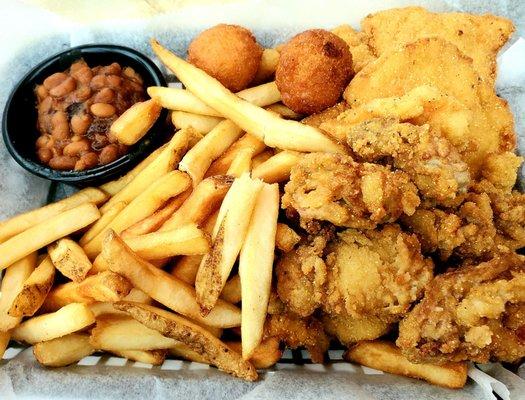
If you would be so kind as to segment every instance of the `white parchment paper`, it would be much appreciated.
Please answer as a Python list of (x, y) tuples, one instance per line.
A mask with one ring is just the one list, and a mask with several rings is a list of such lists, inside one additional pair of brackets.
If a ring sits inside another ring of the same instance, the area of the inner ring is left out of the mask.
[[(189, 41), (202, 29), (221, 22), (238, 23), (251, 28), (263, 46), (272, 46), (307, 28), (316, 27), (332, 27), (344, 22), (359, 27), (359, 21), (370, 12), (388, 8), (409, 5), (422, 5), (434, 11), (460, 10), (471, 12), (490, 12), (512, 18), (517, 27), (517, 32), (511, 43), (499, 59), (498, 93), (508, 100), (514, 112), (520, 152), (525, 154), (525, 41), (517, 39), (525, 34), (525, 2), (509, 0), (492, 1), (442, 0), (424, 0), (314, 1), (306, 0), (230, 1), (225, 4), (189, 5), (167, 13), (149, 13), (145, 16), (129, 15), (111, 17), (101, 14), (85, 23), (81, 18), (67, 19), (40, 7), (15, 0), (0, 0), (0, 78), (0, 110), (4, 109), (6, 99), (13, 86), (31, 67), (52, 54), (76, 45), (88, 43), (109, 43), (127, 45), (152, 56), (148, 43), (149, 37), (156, 37), (180, 54), (184, 54)], [(152, 367), (111, 357), (87, 357), (79, 365), (56, 369), (46, 369), (39, 366), (29, 349), (9, 349), (9, 360), (0, 361), (0, 399), (55, 399), (59, 398), (106, 399), (226, 398), (231, 399), (399, 399), (403, 398), (426, 399), (496, 399), (494, 392), (502, 399), (525, 399), (525, 373), (522, 367), (518, 372), (521, 377), (496, 364), (479, 367), (471, 366), (468, 385), (461, 391), (442, 389), (411, 379), (398, 377), (350, 364), (306, 365), (278, 364), (273, 370), (263, 374), (260, 381), (254, 383), (242, 382), (201, 364), (169, 360), (161, 367)], [(12, 160), (1, 141), (0, 146), (0, 219), (43, 204), (47, 195), (49, 183), (26, 172)], [(155, 9), (155, 1), (146, 1), (150, 8)], [(99, 12), (94, 1), (93, 13)]]

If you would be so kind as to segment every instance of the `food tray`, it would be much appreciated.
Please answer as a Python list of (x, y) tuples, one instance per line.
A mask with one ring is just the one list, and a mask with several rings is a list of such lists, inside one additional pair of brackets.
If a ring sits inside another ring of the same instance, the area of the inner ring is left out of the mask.
[[(391, 375), (369, 368), (351, 364), (342, 360), (343, 350), (329, 350), (327, 365), (312, 364), (306, 351), (285, 351), (281, 360), (272, 368), (262, 373), (259, 382), (245, 382), (231, 377), (207, 365), (177, 360), (166, 360), (162, 366), (153, 366), (106, 355), (97, 354), (87, 357), (70, 367), (54, 369), (43, 368), (35, 360), (30, 349), (15, 346), (8, 349), (0, 363), (0, 399), (24, 398), (139, 399), (158, 399), (181, 397), (197, 398), (260, 399), (289, 398), (314, 399), (322, 398), (377, 399), (421, 398), (426, 399), (525, 399), (525, 366), (512, 373), (498, 364), (470, 365), (468, 382), (464, 389), (457, 391), (435, 387), (423, 382)], [(356, 24), (364, 15), (375, 10), (409, 4), (422, 4), (435, 11), (450, 10), (450, 4), (438, 1), (371, 1), (368, 7), (352, 12), (344, 1), (334, 1), (333, 9), (345, 10), (327, 17), (327, 11), (320, 11), (317, 17), (298, 17), (296, 23), (285, 23), (281, 14), (277, 28), (269, 23), (277, 13), (304, 16), (300, 11), (305, 8), (305, 2), (292, 1), (288, 6), (274, 5), (267, 14), (252, 9), (253, 4), (233, 8), (226, 5), (223, 13), (211, 8), (205, 18), (201, 9), (194, 13), (163, 15), (143, 21), (129, 21), (116, 24), (77, 26), (58, 26), (42, 35), (32, 34), (30, 44), (25, 44), (0, 67), (14, 72), (1, 75), (6, 77), (6, 83), (0, 94), (0, 105), (2, 109), (10, 89), (27, 69), (40, 60), (55, 52), (85, 43), (110, 43), (126, 45), (152, 56), (146, 39), (154, 36), (182, 55), (190, 40), (201, 28), (225, 21), (241, 23), (252, 28), (259, 41), (266, 46), (272, 46), (308, 27), (327, 27), (342, 23)], [(62, 184), (51, 184), (26, 174), (8, 158), (2, 143), (0, 149), (0, 164), (5, 172), (0, 179), (3, 218), (43, 203), (59, 199), (75, 191), (74, 187)], [(521, 152), (525, 152), (523, 106), (525, 95), (523, 80), (518, 84), (514, 81), (499, 85), (499, 94), (510, 100), (516, 119)], [(510, 17), (517, 23), (519, 30), (525, 23), (525, 10), (514, 10), (510, 1), (470, 3), (464, 0), (450, 2), (465, 11), (477, 12), (490, 11)], [(29, 15), (36, 20), (42, 17), (43, 10), (31, 9)], [(20, 4), (19, 14), (27, 15), (27, 6)], [(168, 81), (175, 85), (177, 79), (167, 74)], [(200, 16), (190, 21), (185, 18), (189, 15)], [(239, 12), (229, 18), (233, 9)]]

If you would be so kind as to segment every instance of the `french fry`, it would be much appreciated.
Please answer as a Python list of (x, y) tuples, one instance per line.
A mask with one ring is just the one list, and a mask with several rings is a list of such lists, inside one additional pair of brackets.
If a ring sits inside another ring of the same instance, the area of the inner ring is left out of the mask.
[(249, 359), (262, 340), (264, 324), (266, 318), (268, 303), (270, 295), (274, 256), (277, 221), (280, 203), (279, 188), (277, 184), (264, 184), (257, 197), (251, 218), (239, 258), (239, 272), (242, 295), (242, 322), (241, 326), (242, 338), (242, 354), (244, 359)]
[(176, 74), (180, 81), (194, 94), (207, 104), (229, 119), (245, 131), (254, 135), (271, 147), (277, 147), (283, 149), (307, 152), (318, 152), (345, 153), (344, 148), (331, 140), (318, 129), (292, 120), (285, 120), (269, 112), (242, 99), (231, 92), (216, 80), (204, 72), (163, 47), (157, 41), (152, 40), (151, 44), (154, 52), (167, 67)]
[(172, 111), (171, 116), (171, 120), (174, 127), (181, 130), (191, 128), (197, 132), (203, 135), (207, 134), (217, 125), (225, 118), (215, 117), (185, 112), (183, 111)]
[(16, 235), (45, 221), (57, 216), (62, 213), (86, 203), (100, 204), (107, 200), (108, 196), (100, 190), (95, 188), (87, 188), (76, 193), (71, 196), (59, 201), (45, 206), (13, 217), (0, 223), (0, 243), (5, 241)]
[(262, 181), (253, 180), (246, 174), (240, 178), (236, 178), (222, 203), (212, 236), (212, 249), (204, 256), (196, 276), (195, 285), (197, 301), (201, 307), (201, 313), (205, 315), (214, 308), (216, 302), (224, 286), (239, 253), (247, 231), (257, 195), (262, 187)]
[(99, 350), (111, 351), (132, 350), (148, 350), (167, 349), (177, 344), (175, 340), (164, 336), (157, 331), (149, 328), (128, 315), (108, 314), (97, 318), (96, 326), (91, 330), (90, 343), (93, 347)]
[(103, 214), (101, 216), (94, 224), (92, 224), (79, 240), (79, 245), (84, 246), (105, 229), (109, 224), (128, 204), (122, 201), (114, 204)]
[(126, 350), (124, 351), (112, 351), (115, 355), (134, 361), (157, 366), (158, 365), (162, 365), (165, 359), (167, 353), (166, 350), (154, 350), (150, 351), (132, 350)]
[(83, 329), (91, 325), (95, 322), (94, 316), (87, 305), (79, 303), (72, 303), (53, 313), (45, 314), (34, 317), (25, 321), (11, 331), (13, 339), (22, 342), (33, 344), (54, 339)]
[(120, 143), (130, 146), (136, 143), (146, 135), (158, 118), (163, 107), (153, 99), (135, 103), (115, 120), (110, 127), (110, 134), (114, 136)]
[(302, 118), (303, 116), (302, 115), (297, 113), (281, 103), (276, 103), (265, 107), (266, 110), (279, 114), (282, 118), (289, 119), (297, 120)]
[(75, 282), (79, 282), (83, 280), (92, 267), (91, 263), (81, 247), (74, 241), (68, 238), (62, 238), (48, 246), (48, 253), (55, 267), (65, 276)]
[[(282, 351), (280, 350), (279, 341), (277, 338), (268, 338), (261, 342), (258, 347), (254, 351), (249, 361), (258, 369), (265, 369), (269, 368), (277, 363), (280, 359), (282, 355)], [(242, 349), (242, 345), (241, 342), (231, 342), (229, 341), (225, 343), (236, 352), (240, 353)]]
[(218, 124), (200, 141), (190, 150), (188, 151), (179, 164), (179, 169), (189, 174), (193, 181), (195, 187), (203, 178), (211, 163), (223, 153), (241, 136), (242, 132), (235, 124), (228, 120), (223, 120)]
[(232, 162), (227, 172), (227, 175), (235, 177), (239, 177), (245, 173), (250, 173), (251, 169), (251, 161), (253, 153), (251, 149), (243, 149), (238, 152), (236, 156)]
[(302, 238), (294, 230), (287, 225), (283, 223), (278, 223), (276, 233), (276, 247), (283, 252), (287, 252), (291, 251), (300, 240)]
[(291, 170), (293, 166), (297, 164), (300, 159), (301, 154), (297, 152), (285, 150), (278, 153), (256, 167), (253, 168), (252, 177), (261, 179), (267, 183), (280, 183), (289, 180)]
[(42, 309), (47, 312), (57, 311), (64, 306), (73, 303), (81, 303), (90, 304), (96, 301), (106, 302), (104, 301), (114, 302), (122, 299), (127, 296), (132, 288), (130, 282), (121, 276), (111, 271), (104, 271), (95, 275), (91, 275), (81, 282), (70, 282), (56, 286), (49, 293), (43, 304)]
[(167, 145), (167, 143), (154, 151), (150, 154), (143, 160), (131, 170), (121, 177), (115, 180), (105, 183), (100, 186), (100, 189), (111, 196), (115, 195), (121, 190), (129, 183), (143, 170), (157, 158), (160, 153), (164, 150)]
[(252, 158), (252, 170), (256, 168), (263, 163), (275, 155), (275, 153), (273, 149), (267, 149), (256, 156)]
[(63, 367), (74, 363), (89, 355), (93, 354), (95, 350), (90, 344), (89, 339), (89, 335), (80, 333), (71, 333), (71, 334), (43, 342), (37, 343), (33, 346), (33, 352), (38, 362), (43, 365), (49, 367)]
[(171, 231), (155, 232), (145, 235), (130, 237), (125, 240), (126, 244), (138, 255), (147, 260), (157, 260), (178, 255), (193, 255), (204, 254), (209, 250), (210, 242), (209, 236), (194, 224), (188, 224)]
[(254, 157), (263, 152), (266, 147), (266, 145), (256, 137), (250, 134), (246, 134), (232, 144), (229, 149), (222, 154), (219, 158), (215, 160), (206, 172), (205, 177), (217, 175), (222, 175), (226, 174), (233, 160), (237, 157), (237, 154), (245, 149), (248, 149), (252, 151), (252, 156)]
[(103, 214), (116, 203), (121, 202), (129, 203), (145, 190), (145, 189), (162, 176), (174, 169), (188, 148), (189, 140), (192, 134), (191, 130), (181, 130), (175, 134), (168, 144), (163, 149), (154, 160), (141, 171), (123, 188), (117, 193), (100, 209)]
[(24, 283), (33, 271), (35, 269), (37, 258), (36, 253), (31, 253), (8, 267), (1, 282), (0, 311), (0, 331), (6, 332), (15, 327), (21, 322), (22, 318), (21, 316), (13, 316), (8, 313), (14, 301), (23, 288)]
[(114, 232), (110, 232), (105, 241), (102, 254), (111, 270), (125, 277), (135, 286), (163, 305), (183, 315), (210, 326), (227, 328), (240, 325), (240, 310), (236, 307), (223, 301), (218, 302), (215, 308), (205, 317), (201, 316), (199, 306), (195, 298), (195, 292), (194, 288), (146, 262), (133, 253)]
[(0, 331), (0, 360), (1, 360), (9, 344), (11, 337), (11, 335), (9, 331), (5, 332)]
[(187, 223), (194, 223), (198, 225), (204, 222), (207, 217), (215, 210), (223, 199), (230, 188), (233, 182), (232, 178), (227, 176), (214, 176), (203, 180), (196, 186), (191, 194), (184, 203), (159, 229), (161, 232), (175, 229)]
[[(95, 317), (106, 314), (120, 314), (127, 315), (126, 313), (116, 309), (113, 306), (113, 302), (97, 302), (89, 304), (90, 311), (91, 310)], [(152, 304), (153, 301), (150, 296), (149, 296), (140, 290), (133, 287), (130, 292), (121, 300), (126, 301), (130, 301), (142, 303), (147, 304)]]
[(239, 275), (236, 275), (227, 281), (221, 293), (220, 298), (230, 303), (235, 304), (241, 302), (241, 283)]
[(210, 362), (206, 355), (203, 355), (193, 350), (187, 345), (183, 343), (179, 342), (177, 344), (171, 347), (168, 351), (172, 356), (199, 363), (206, 364), (210, 364)]
[(133, 199), (108, 225), (104, 230), (84, 246), (84, 250), (86, 254), (90, 259), (94, 259), (101, 251), (102, 243), (107, 231), (111, 229), (119, 233), (139, 221), (154, 213), (157, 209), (169, 199), (183, 192), (188, 189), (191, 183), (190, 179), (185, 173), (178, 171), (171, 171), (154, 182), (142, 193)]
[(206, 330), (182, 317), (175, 314), (152, 306), (129, 302), (117, 302), (114, 307), (127, 312), (134, 318), (141, 323), (152, 329), (159, 331), (164, 336), (169, 337), (185, 344), (192, 350), (204, 356), (209, 360), (211, 364), (217, 366), (219, 369), (246, 380), (253, 381), (257, 379), (257, 373), (254, 367), (248, 362), (244, 361), (240, 355), (229, 348), (221, 341), (216, 337)]
[[(158, 102), (165, 108), (175, 111), (180, 111), (192, 114), (217, 117), (223, 117), (220, 113), (207, 105), (190, 92), (184, 89), (177, 88), (155, 87), (149, 87), (147, 90), (149, 95)], [(237, 93), (239, 97), (258, 106), (263, 107), (281, 101), (281, 95), (274, 81), (261, 85), (252, 87), (241, 91)]]
[(142, 235), (156, 231), (172, 216), (175, 211), (177, 211), (186, 200), (191, 193), (191, 189), (189, 189), (168, 201), (165, 205), (150, 216), (136, 223), (125, 230), (120, 234), (123, 238)]
[(432, 384), (454, 389), (461, 388), (465, 385), (467, 377), (467, 364), (463, 362), (456, 363), (452, 362), (440, 365), (424, 363), (413, 363), (407, 360), (393, 343), (377, 340), (379, 341), (363, 341), (351, 348), (344, 354), (344, 358), (348, 361), (355, 362), (371, 368), (398, 375), (424, 380)]
[(255, 77), (252, 84), (258, 84), (266, 81), (270, 79), (274, 74), (278, 64), (280, 53), (276, 50), (271, 48), (267, 48), (263, 50), (263, 51), (259, 67)]
[(8, 312), (10, 316), (15, 317), (32, 316), (40, 309), (53, 284), (55, 275), (55, 268), (49, 257), (45, 257), (43, 261), (39, 264), (24, 282), (22, 289), (14, 299)]
[(184, 282), (190, 285), (194, 285), (197, 272), (203, 257), (200, 255), (193, 256), (184, 256), (179, 259), (175, 264), (171, 271), (171, 275)]
[(35, 251), (48, 245), (56, 240), (73, 233), (89, 225), (100, 217), (100, 213), (95, 205), (91, 203), (86, 203), (63, 212), (33, 226), (0, 244), (0, 270), (5, 268)]

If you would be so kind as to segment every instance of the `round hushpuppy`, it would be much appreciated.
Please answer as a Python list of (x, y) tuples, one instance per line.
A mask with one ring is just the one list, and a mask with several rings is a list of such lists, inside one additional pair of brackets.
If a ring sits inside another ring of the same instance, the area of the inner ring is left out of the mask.
[(353, 74), (352, 67), (352, 57), (348, 45), (340, 38), (331, 32), (319, 29), (302, 32), (294, 37), (282, 47), (276, 71), (276, 83), (281, 93), (283, 103), (294, 111), (301, 114), (313, 114), (336, 104)]
[(237, 25), (220, 24), (201, 32), (191, 43), (188, 49), (188, 61), (217, 79), (227, 88), (235, 92), (246, 88), (254, 78), (259, 67), (263, 50), (249, 30)]

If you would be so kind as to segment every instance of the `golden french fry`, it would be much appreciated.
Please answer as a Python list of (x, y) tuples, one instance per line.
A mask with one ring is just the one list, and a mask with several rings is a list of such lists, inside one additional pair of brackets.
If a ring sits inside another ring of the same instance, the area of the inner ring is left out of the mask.
[(191, 255), (204, 254), (209, 250), (210, 242), (209, 236), (194, 224), (187, 224), (177, 229), (169, 231), (157, 232), (139, 236), (130, 237), (125, 240), (126, 244), (138, 255), (147, 260), (156, 260), (179, 255)]
[(49, 257), (45, 257), (43, 261), (39, 264), (24, 282), (22, 289), (14, 299), (8, 312), (9, 316), (16, 317), (31, 316), (35, 314), (42, 305), (53, 284), (55, 275), (55, 268)]
[(241, 283), (239, 275), (236, 275), (227, 281), (221, 293), (220, 298), (230, 303), (235, 304), (241, 302)]
[(63, 212), (28, 229), (12, 237), (0, 245), (0, 270), (5, 268), (35, 251), (48, 245), (56, 240), (73, 233), (89, 225), (100, 217), (100, 213), (95, 205), (91, 203), (86, 203)]
[(11, 335), (9, 331), (5, 332), (0, 331), (0, 359), (2, 358), (8, 346), (10, 341)]
[(96, 301), (105, 301), (114, 302), (123, 299), (130, 291), (132, 287), (129, 281), (121, 276), (111, 271), (104, 271), (95, 275), (91, 275), (79, 283), (75, 282), (70, 282), (56, 286), (50, 291), (43, 304), (42, 309), (47, 312), (55, 311), (68, 304), (75, 303), (81, 303), (90, 304)]
[(465, 385), (467, 377), (467, 364), (463, 362), (456, 363), (452, 362), (440, 365), (424, 363), (413, 363), (409, 361), (402, 355), (401, 351), (392, 343), (384, 341), (363, 341), (351, 348), (344, 354), (344, 358), (348, 361), (355, 362), (376, 369), (390, 373), (424, 380), (435, 385), (451, 388), (461, 388)]
[(89, 326), (95, 322), (94, 316), (86, 304), (79, 303), (73, 303), (63, 307), (54, 313), (45, 314), (34, 317), (25, 321), (11, 331), (13, 339), (22, 342), (33, 344), (57, 338), (83, 329)]
[(172, 356), (199, 363), (205, 364), (209, 364), (211, 363), (207, 357), (193, 350), (187, 345), (183, 343), (179, 342), (177, 344), (171, 347), (168, 351)]
[(252, 158), (252, 171), (260, 165), (275, 155), (275, 153), (273, 149), (267, 149), (256, 156)]
[(302, 115), (297, 113), (281, 103), (275, 103), (264, 108), (267, 110), (276, 113), (282, 117), (282, 118), (289, 119), (297, 120), (302, 118), (303, 116)]
[(306, 152), (316, 152), (345, 153), (344, 148), (331, 140), (318, 129), (292, 120), (284, 120), (272, 113), (250, 103), (235, 95), (216, 80), (208, 75), (203, 71), (182, 59), (163, 47), (157, 41), (152, 40), (151, 44), (154, 52), (167, 67), (174, 72), (182, 83), (194, 94), (209, 106), (215, 109), (245, 131), (254, 135), (271, 147)]
[(161, 232), (175, 229), (187, 223), (193, 223), (200, 225), (218, 206), (223, 199), (230, 188), (233, 182), (232, 178), (227, 176), (214, 176), (203, 180), (196, 186), (191, 194), (184, 203), (159, 229)]
[(182, 317), (170, 312), (152, 306), (129, 302), (117, 302), (114, 307), (127, 312), (138, 321), (150, 328), (158, 331), (163, 335), (184, 343), (193, 350), (209, 359), (211, 364), (217, 366), (219, 369), (246, 380), (253, 381), (257, 379), (257, 373), (254, 367), (248, 362), (244, 361), (240, 355), (229, 348), (225, 344), (212, 334), (206, 330)]
[(62, 238), (48, 246), (48, 253), (55, 267), (65, 276), (75, 282), (79, 282), (83, 280), (91, 268), (92, 265), (82, 248), (74, 241), (68, 238)]
[(275, 82), (270, 82), (260, 85), (251, 87), (238, 92), (236, 94), (239, 98), (244, 100), (256, 106), (260, 107), (264, 107), (281, 101), (281, 94)]
[(284, 252), (288, 252), (292, 250), (295, 246), (301, 239), (300, 235), (299, 235), (291, 228), (287, 225), (283, 223), (278, 223), (276, 233), (276, 247), (280, 250)]
[(164, 150), (167, 145), (167, 143), (154, 151), (149, 155), (131, 170), (123, 176), (115, 180), (102, 184), (100, 187), (103, 191), (111, 196), (115, 195), (121, 190), (129, 183), (142, 171), (157, 158), (160, 153)]
[(125, 277), (135, 286), (163, 305), (177, 312), (209, 326), (220, 327), (232, 327), (240, 325), (240, 310), (236, 307), (223, 301), (218, 302), (213, 310), (205, 317), (201, 316), (199, 306), (195, 298), (195, 292), (194, 288), (143, 260), (133, 253), (112, 230), (105, 240), (102, 254), (111, 270)]
[(181, 130), (191, 128), (197, 132), (203, 135), (207, 134), (217, 125), (225, 118), (215, 117), (185, 112), (183, 111), (172, 111), (171, 116), (171, 120), (174, 127)]
[(191, 130), (181, 130), (175, 134), (168, 144), (163, 149), (156, 158), (141, 171), (123, 188), (117, 193), (100, 209), (103, 214), (116, 203), (121, 202), (129, 203), (144, 191), (145, 189), (162, 176), (174, 169), (188, 148), (189, 140), (192, 134)]
[(257, 197), (251, 218), (239, 258), (239, 272), (242, 295), (242, 316), (241, 320), (242, 344), (242, 354), (244, 359), (249, 359), (262, 340), (264, 324), (266, 317), (271, 288), (277, 223), (280, 201), (279, 188), (277, 184), (264, 184)]
[(235, 177), (239, 177), (245, 173), (250, 173), (251, 169), (251, 161), (253, 153), (251, 149), (243, 149), (238, 152), (236, 156), (232, 162), (227, 172), (227, 175)]
[(30, 228), (62, 213), (86, 203), (100, 204), (107, 200), (108, 196), (101, 190), (94, 188), (87, 188), (76, 193), (71, 196), (59, 201), (31, 211), (15, 216), (7, 220), (0, 222), (0, 243)]
[(203, 178), (205, 173), (213, 161), (219, 157), (225, 151), (242, 135), (242, 130), (229, 120), (223, 120), (218, 124), (200, 141), (190, 150), (188, 151), (179, 164), (179, 169), (189, 174), (193, 181), (195, 187)]
[(22, 318), (21, 316), (13, 316), (8, 313), (15, 299), (19, 295), (23, 288), (24, 283), (34, 270), (36, 265), (37, 258), (36, 253), (31, 253), (8, 267), (2, 279), (0, 291), (1, 291), (0, 302), (0, 331), (8, 331), (16, 326), (21, 322)]
[(96, 326), (91, 331), (90, 342), (93, 347), (99, 350), (111, 351), (132, 350), (148, 350), (167, 349), (177, 344), (175, 340), (162, 335), (156, 330), (151, 329), (127, 315), (109, 314), (97, 318)]
[[(90, 311), (91, 310), (95, 317), (106, 314), (120, 314), (127, 315), (127, 313), (117, 310), (113, 306), (113, 302), (97, 302), (89, 304)], [(121, 300), (126, 301), (130, 301), (142, 303), (147, 304), (152, 304), (153, 300), (152, 298), (140, 290), (133, 287), (130, 292)]]
[(167, 353), (166, 350), (154, 350), (150, 351), (132, 350), (126, 350), (124, 351), (113, 351), (114, 354), (121, 357), (138, 362), (154, 365), (162, 365), (165, 359)]
[[(252, 355), (249, 360), (257, 369), (264, 369), (269, 368), (277, 363), (280, 359), (282, 355), (280, 348), (279, 340), (276, 338), (269, 338), (262, 341), (257, 348), (253, 351)], [(235, 351), (239, 353), (242, 351), (242, 346), (241, 342), (230, 342), (229, 340), (226, 344)]]
[(114, 136), (120, 143), (130, 146), (136, 143), (146, 135), (158, 118), (163, 107), (153, 99), (135, 103), (115, 120), (110, 127), (110, 134)]
[(128, 204), (122, 201), (114, 204), (109, 208), (106, 211), (94, 224), (92, 224), (79, 240), (79, 245), (84, 246), (99, 234), (104, 231), (109, 224)]
[(84, 251), (90, 259), (94, 259), (101, 251), (102, 243), (107, 231), (111, 229), (119, 233), (139, 221), (151, 215), (163, 204), (169, 199), (185, 191), (192, 184), (189, 178), (185, 173), (178, 171), (171, 171), (154, 182), (142, 193), (133, 199), (108, 225), (104, 230), (84, 246)]
[(222, 117), (222, 115), (212, 108), (208, 106), (190, 92), (181, 88), (172, 88), (156, 86), (146, 88), (147, 92), (150, 97), (159, 103), (163, 107), (175, 111), (180, 111), (195, 114), (218, 117)]
[(264, 162), (253, 168), (252, 177), (261, 179), (267, 183), (280, 183), (289, 180), (291, 168), (300, 161), (301, 154), (297, 152), (285, 150), (276, 154)]
[(267, 48), (263, 50), (263, 51), (259, 67), (255, 77), (252, 84), (258, 84), (266, 81), (270, 79), (274, 74), (278, 64), (280, 53), (276, 50), (271, 48)]
[(213, 308), (224, 286), (239, 253), (246, 234), (257, 196), (262, 187), (262, 182), (258, 180), (253, 180), (246, 174), (239, 178), (237, 177), (226, 195), (220, 208), (218, 217), (212, 235), (212, 249), (204, 256), (196, 276), (195, 285), (197, 300), (201, 308), (201, 312), (204, 316)]
[(171, 271), (171, 275), (184, 282), (191, 285), (194, 285), (197, 272), (203, 257), (199, 255), (193, 256), (184, 256), (177, 260)]
[(222, 175), (226, 174), (233, 161), (237, 156), (238, 153), (246, 149), (252, 151), (252, 158), (263, 152), (266, 147), (266, 145), (256, 137), (250, 134), (246, 134), (232, 144), (229, 149), (222, 154), (219, 158), (215, 160), (206, 172), (205, 177), (217, 175)]
[(43, 342), (37, 343), (33, 346), (33, 352), (38, 362), (43, 365), (49, 367), (63, 367), (74, 363), (89, 355), (93, 354), (95, 350), (90, 344), (89, 339), (89, 335), (78, 333), (71, 333), (71, 334)]
[(136, 223), (125, 230), (120, 234), (123, 238), (142, 235), (156, 231), (172, 216), (174, 212), (178, 210), (186, 200), (191, 193), (191, 189), (189, 189), (179, 195), (171, 199), (160, 209), (148, 217)]

